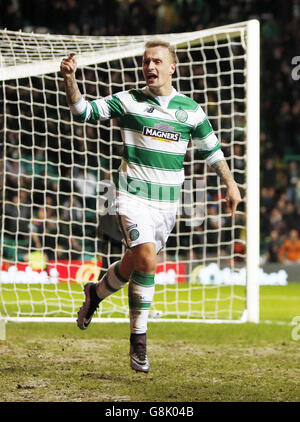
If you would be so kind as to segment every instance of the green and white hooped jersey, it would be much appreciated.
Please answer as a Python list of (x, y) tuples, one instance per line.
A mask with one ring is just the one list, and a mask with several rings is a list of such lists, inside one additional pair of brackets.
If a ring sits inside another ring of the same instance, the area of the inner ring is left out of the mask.
[(80, 121), (96, 120), (118, 118), (124, 144), (123, 156), (116, 183), (117, 190), (151, 202), (152, 205), (164, 208), (163, 204), (169, 205), (178, 203), (184, 178), (183, 162), (190, 139), (194, 142), (200, 153), (201, 158), (206, 160), (209, 165), (224, 159), (218, 140), (206, 115), (198, 103), (186, 96), (178, 93), (174, 88), (171, 97), (154, 97), (147, 88), (139, 89), (133, 89), (92, 101), (87, 101), (83, 98), (77, 103), (70, 106), (71, 113)]

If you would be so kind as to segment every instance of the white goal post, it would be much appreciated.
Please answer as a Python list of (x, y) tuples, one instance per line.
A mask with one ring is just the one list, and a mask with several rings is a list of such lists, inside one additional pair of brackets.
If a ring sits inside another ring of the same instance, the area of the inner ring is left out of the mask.
[[(185, 161), (186, 176), (176, 225), (165, 248), (159, 255), (156, 289), (150, 320), (219, 323), (259, 322), (259, 102), (260, 54), (259, 21), (252, 20), (195, 32), (144, 36), (73, 36), (29, 33), (0, 30), (0, 108), (1, 212), (0, 263), (0, 317), (6, 321), (30, 321), (75, 322), (77, 311), (83, 300), (82, 284), (89, 280), (96, 281), (111, 261), (119, 258), (125, 250), (106, 206), (107, 195), (122, 154), (122, 144), (117, 121), (78, 123), (71, 115), (66, 101), (62, 76), (59, 71), (61, 59), (74, 51), (78, 64), (77, 77), (81, 93), (90, 100), (128, 89), (140, 89), (144, 84), (141, 71), (141, 58), (146, 40), (157, 38), (167, 40), (174, 46), (178, 61), (173, 83), (178, 91), (196, 100), (205, 111), (220, 141), (227, 161), (241, 190), (243, 198), (233, 221), (224, 200), (224, 187), (213, 171), (209, 169), (193, 145), (189, 145)], [(101, 303), (94, 321), (128, 321), (127, 288)]]

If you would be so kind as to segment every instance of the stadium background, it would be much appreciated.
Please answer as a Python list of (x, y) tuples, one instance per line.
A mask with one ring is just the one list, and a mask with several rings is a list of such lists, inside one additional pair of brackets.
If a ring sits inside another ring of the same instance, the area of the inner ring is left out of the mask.
[[(300, 226), (300, 192), (299, 169), (300, 128), (297, 118), (300, 112), (300, 93), (297, 81), (292, 78), (292, 57), (297, 56), (300, 34), (300, 2), (296, 0), (287, 1), (219, 0), (109, 0), (95, 0), (87, 2), (82, 0), (2, 0), (0, 7), (0, 28), (40, 33), (89, 35), (131, 35), (165, 33), (197, 30), (246, 20), (252, 18), (257, 18), (261, 24), (261, 187), (260, 195), (261, 205), (260, 211), (261, 223), (261, 263), (277, 263), (281, 260), (280, 248), (289, 237), (291, 230), (296, 230), (295, 236), (299, 236)], [(5, 193), (10, 196), (14, 194), (14, 182), (13, 177)], [(13, 231), (14, 218), (5, 224), (11, 224), (10, 231)], [(77, 227), (79, 234), (82, 227), (79, 214), (79, 223)], [(73, 245), (73, 249), (80, 251), (80, 245)], [(68, 192), (68, 187), (60, 187), (63, 192)], [(7, 161), (9, 166), (14, 166), (13, 161)], [(34, 197), (37, 204), (42, 198)], [(47, 199), (51, 205), (51, 194)], [(80, 185), (76, 190), (80, 195)], [(26, 188), (21, 194), (26, 196)], [(76, 251), (72, 258), (76, 260)], [(297, 262), (300, 256), (294, 256)]]

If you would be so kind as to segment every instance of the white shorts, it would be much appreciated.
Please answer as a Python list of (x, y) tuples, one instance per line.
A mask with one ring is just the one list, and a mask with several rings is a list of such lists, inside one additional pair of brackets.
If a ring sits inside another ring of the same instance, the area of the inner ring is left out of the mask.
[(157, 254), (164, 247), (171, 232), (175, 224), (177, 211), (177, 206), (172, 205), (169, 209), (161, 209), (151, 206), (148, 201), (137, 198), (132, 195), (121, 195), (116, 198), (116, 215), (118, 222), (125, 244), (129, 248), (145, 243), (155, 243)]

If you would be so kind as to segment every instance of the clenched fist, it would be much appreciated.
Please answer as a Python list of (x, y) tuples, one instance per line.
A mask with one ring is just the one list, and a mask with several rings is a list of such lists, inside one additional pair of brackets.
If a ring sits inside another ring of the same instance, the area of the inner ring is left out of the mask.
[(60, 67), (61, 72), (64, 78), (65, 77), (76, 75), (75, 74), (77, 67), (77, 63), (74, 57), (75, 55), (75, 53), (70, 53), (70, 55), (66, 58), (62, 59)]

